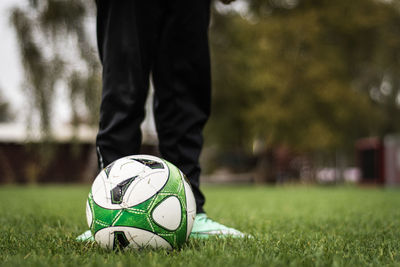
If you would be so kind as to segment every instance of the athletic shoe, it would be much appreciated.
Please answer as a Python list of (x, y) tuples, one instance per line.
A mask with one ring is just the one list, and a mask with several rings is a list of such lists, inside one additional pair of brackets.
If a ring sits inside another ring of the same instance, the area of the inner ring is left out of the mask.
[(190, 235), (191, 238), (208, 238), (213, 236), (222, 237), (244, 238), (246, 235), (239, 231), (233, 228), (230, 228), (226, 226), (216, 222), (207, 217), (206, 213), (200, 213), (196, 215), (193, 226), (192, 231)]
[(77, 237), (76, 240), (80, 242), (93, 242), (94, 240), (94, 239), (90, 230), (88, 230), (86, 231)]

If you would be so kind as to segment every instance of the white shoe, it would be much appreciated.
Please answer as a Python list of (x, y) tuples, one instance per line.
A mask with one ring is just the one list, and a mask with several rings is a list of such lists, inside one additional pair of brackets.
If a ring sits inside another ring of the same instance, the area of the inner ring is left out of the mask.
[(212, 236), (225, 237), (243, 238), (247, 236), (243, 233), (233, 228), (230, 228), (226, 226), (216, 222), (207, 217), (206, 213), (201, 213), (196, 215), (190, 237), (195, 238), (208, 238)]
[(94, 240), (94, 236), (93, 238), (92, 234), (90, 230), (88, 230), (86, 231), (77, 237), (76, 240), (80, 242), (93, 242)]

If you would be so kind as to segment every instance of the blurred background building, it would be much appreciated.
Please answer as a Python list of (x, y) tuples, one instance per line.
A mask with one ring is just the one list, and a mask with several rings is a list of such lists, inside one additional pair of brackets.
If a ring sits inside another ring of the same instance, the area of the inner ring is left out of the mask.
[[(204, 182), (265, 183), (285, 183), (292, 182), (338, 184), (350, 182), (373, 184), (400, 185), (400, 119), (400, 2), (392, 0), (237, 0), (227, 7), (217, 1), (213, 2), (210, 32), (210, 45), (212, 53), (213, 95), (212, 115), (205, 131), (206, 145), (201, 159), (204, 171)], [(74, 182), (91, 181), (97, 170), (94, 147), (101, 90), (101, 68), (97, 54), (95, 40), (95, 7), (93, 1), (75, 0), (15, 0), (0, 2), (0, 28), (6, 38), (0, 48), (0, 124), (0, 182)], [(143, 125), (144, 139), (143, 152), (157, 154), (157, 142), (152, 114), (150, 94), (147, 110), (147, 117)]]

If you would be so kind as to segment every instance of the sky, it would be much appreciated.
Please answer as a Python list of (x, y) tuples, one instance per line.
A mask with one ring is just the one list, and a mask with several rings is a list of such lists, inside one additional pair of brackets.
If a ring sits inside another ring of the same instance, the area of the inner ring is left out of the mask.
[(0, 0), (0, 32), (2, 36), (0, 44), (0, 88), (2, 97), (3, 97), (12, 104), (12, 110), (17, 114), (17, 120), (21, 120), (22, 114), (16, 110), (23, 110), (24, 101), (22, 92), (20, 88), (23, 76), (22, 69), (18, 52), (18, 48), (15, 34), (9, 22), (10, 10), (12, 6), (24, 4), (24, 0)]
[[(27, 99), (21, 87), (24, 81), (24, 74), (19, 55), (18, 45), (15, 32), (11, 25), (10, 20), (11, 8), (17, 6), (24, 6), (28, 2), (25, 0), (0, 0), (0, 32), (2, 37), (0, 44), (0, 96), (11, 104), (11, 110), (15, 118), (14, 122), (23, 124), (26, 120), (29, 111)], [(60, 88), (56, 88), (55, 100), (52, 119), (55, 126), (67, 123), (70, 121), (71, 111), (66, 99), (67, 99), (67, 93)]]

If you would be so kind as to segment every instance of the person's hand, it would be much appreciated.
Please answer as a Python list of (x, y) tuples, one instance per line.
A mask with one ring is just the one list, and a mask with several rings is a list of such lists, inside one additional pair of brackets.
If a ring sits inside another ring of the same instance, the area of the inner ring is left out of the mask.
[(219, 0), (224, 4), (230, 4), (232, 2), (236, 0)]

